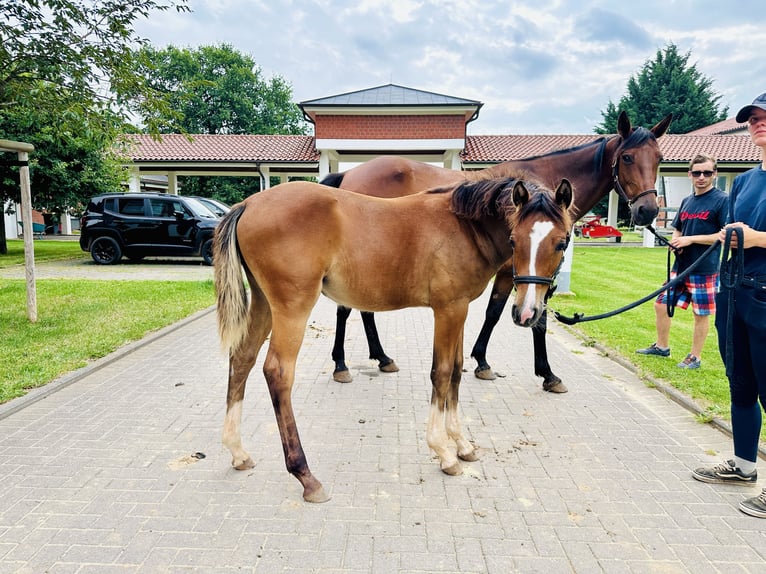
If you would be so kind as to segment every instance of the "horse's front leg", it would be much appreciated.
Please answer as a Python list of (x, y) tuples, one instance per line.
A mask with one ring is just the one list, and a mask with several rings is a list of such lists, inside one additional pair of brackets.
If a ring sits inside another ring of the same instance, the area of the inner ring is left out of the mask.
[(545, 309), (537, 323), (532, 328), (534, 352), (534, 362), (535, 374), (543, 378), (543, 390), (555, 393), (566, 393), (568, 389), (558, 376), (553, 373), (548, 361), (546, 340), (545, 338), (547, 330), (547, 309)]
[(478, 337), (470, 354), (478, 362), (474, 372), (477, 378), (485, 380), (495, 380), (497, 376), (485, 358), (490, 337), (501, 316), (513, 287), (512, 271), (502, 268), (498, 272), (494, 281), (490, 298), (485, 313), (485, 319)]
[(400, 371), (393, 359), (387, 356), (382, 347), (377, 330), (374, 318), (374, 313), (362, 311), (361, 314), (369, 349), (369, 358), (379, 362), (379, 369), (384, 372), (396, 372)]
[(449, 438), (454, 438), (465, 455), (474, 449), (462, 435), (457, 412), (457, 405), (458, 396), (453, 387), (459, 384), (459, 379), (462, 375), (462, 347), (461, 340), (468, 305), (454, 305), (448, 309), (438, 311), (434, 309), (435, 322), (434, 333), (434, 349), (431, 373), (432, 393), (428, 424), (426, 433), (427, 443), (440, 459), (440, 467), (446, 474), (457, 475), (462, 473), (462, 465), (450, 448)]
[(351, 312), (350, 308), (338, 305), (336, 313), (336, 328), (334, 345), (331, 356), (335, 364), (333, 375), (333, 379), (338, 382), (345, 383), (350, 383), (353, 379), (345, 363), (345, 353), (344, 348), (346, 325), (349, 316)]
[(308, 316), (288, 319), (275, 314), (274, 326), (268, 352), (264, 362), (263, 370), (268, 386), (280, 434), (287, 470), (304, 486), (303, 498), (308, 502), (318, 503), (327, 501), (330, 497), (326, 494), (320, 481), (314, 477), (309, 468), (301, 443), (293, 411), (291, 397), (295, 373), (295, 364), (302, 341)]

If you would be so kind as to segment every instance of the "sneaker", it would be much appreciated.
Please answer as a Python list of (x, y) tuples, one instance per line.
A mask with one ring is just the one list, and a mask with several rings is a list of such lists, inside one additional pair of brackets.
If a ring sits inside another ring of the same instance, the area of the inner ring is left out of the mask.
[(755, 517), (766, 518), (766, 488), (764, 488), (759, 496), (754, 497), (741, 501), (739, 507), (742, 512)]
[(698, 358), (691, 354), (687, 354), (683, 361), (677, 364), (677, 367), (684, 369), (699, 369), (701, 366), (701, 360)]
[(663, 349), (657, 346), (656, 342), (646, 348), (637, 350), (636, 353), (646, 355), (654, 355), (659, 356), (666, 357), (670, 356), (670, 348)]
[(736, 466), (734, 460), (729, 460), (712, 467), (702, 467), (695, 469), (692, 473), (693, 478), (700, 481), (710, 483), (748, 485), (755, 485), (757, 482), (757, 471), (754, 471), (750, 474), (745, 474)]

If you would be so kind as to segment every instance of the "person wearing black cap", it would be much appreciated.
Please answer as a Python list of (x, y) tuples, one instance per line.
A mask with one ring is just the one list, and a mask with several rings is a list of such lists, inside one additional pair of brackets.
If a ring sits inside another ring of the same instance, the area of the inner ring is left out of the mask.
[[(730, 389), (734, 458), (712, 467), (697, 468), (692, 472), (693, 477), (704, 482), (755, 486), (757, 482), (756, 465), (762, 421), (762, 410), (766, 408), (766, 92), (739, 111), (736, 117), (737, 122), (746, 123), (751, 140), (761, 151), (761, 164), (735, 178), (730, 195), (729, 223), (720, 231), (719, 238), (723, 243), (729, 234), (732, 259), (721, 266), (721, 288), (716, 297), (717, 314), (715, 322), (718, 335), (719, 351), (725, 364)], [(739, 507), (745, 514), (766, 519), (766, 487), (761, 494), (741, 501)], [(726, 231), (732, 229), (742, 233), (740, 245), (736, 233)]]

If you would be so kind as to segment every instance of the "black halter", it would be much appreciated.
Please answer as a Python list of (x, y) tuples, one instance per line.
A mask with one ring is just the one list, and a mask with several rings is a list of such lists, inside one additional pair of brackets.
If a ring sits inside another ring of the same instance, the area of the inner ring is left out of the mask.
[(619, 159), (620, 155), (618, 152), (615, 156), (612, 166), (613, 187), (620, 197), (626, 201), (629, 207), (632, 207), (633, 203), (642, 197), (649, 194), (654, 194), (656, 197), (658, 194), (657, 190), (653, 188), (644, 191), (640, 193), (634, 198), (630, 199), (619, 181)]
[[(516, 275), (515, 268), (512, 264), (512, 272), (514, 285), (523, 284), (535, 284), (548, 285), (549, 289), (546, 295), (546, 302), (556, 289), (554, 283), (559, 273), (564, 261), (563, 255), (556, 269), (550, 277), (546, 277), (535, 275)], [(567, 232), (566, 239), (566, 246), (568, 247), (570, 240), (570, 234)]]

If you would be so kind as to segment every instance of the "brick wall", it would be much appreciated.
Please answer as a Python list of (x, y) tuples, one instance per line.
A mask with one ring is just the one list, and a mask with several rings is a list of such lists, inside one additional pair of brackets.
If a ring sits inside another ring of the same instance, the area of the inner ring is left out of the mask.
[(318, 115), (316, 119), (315, 135), (319, 139), (376, 139), (387, 140), (410, 139), (461, 139), (465, 137), (465, 119), (463, 115), (400, 115), (396, 116), (376, 115), (367, 116), (345, 115)]

